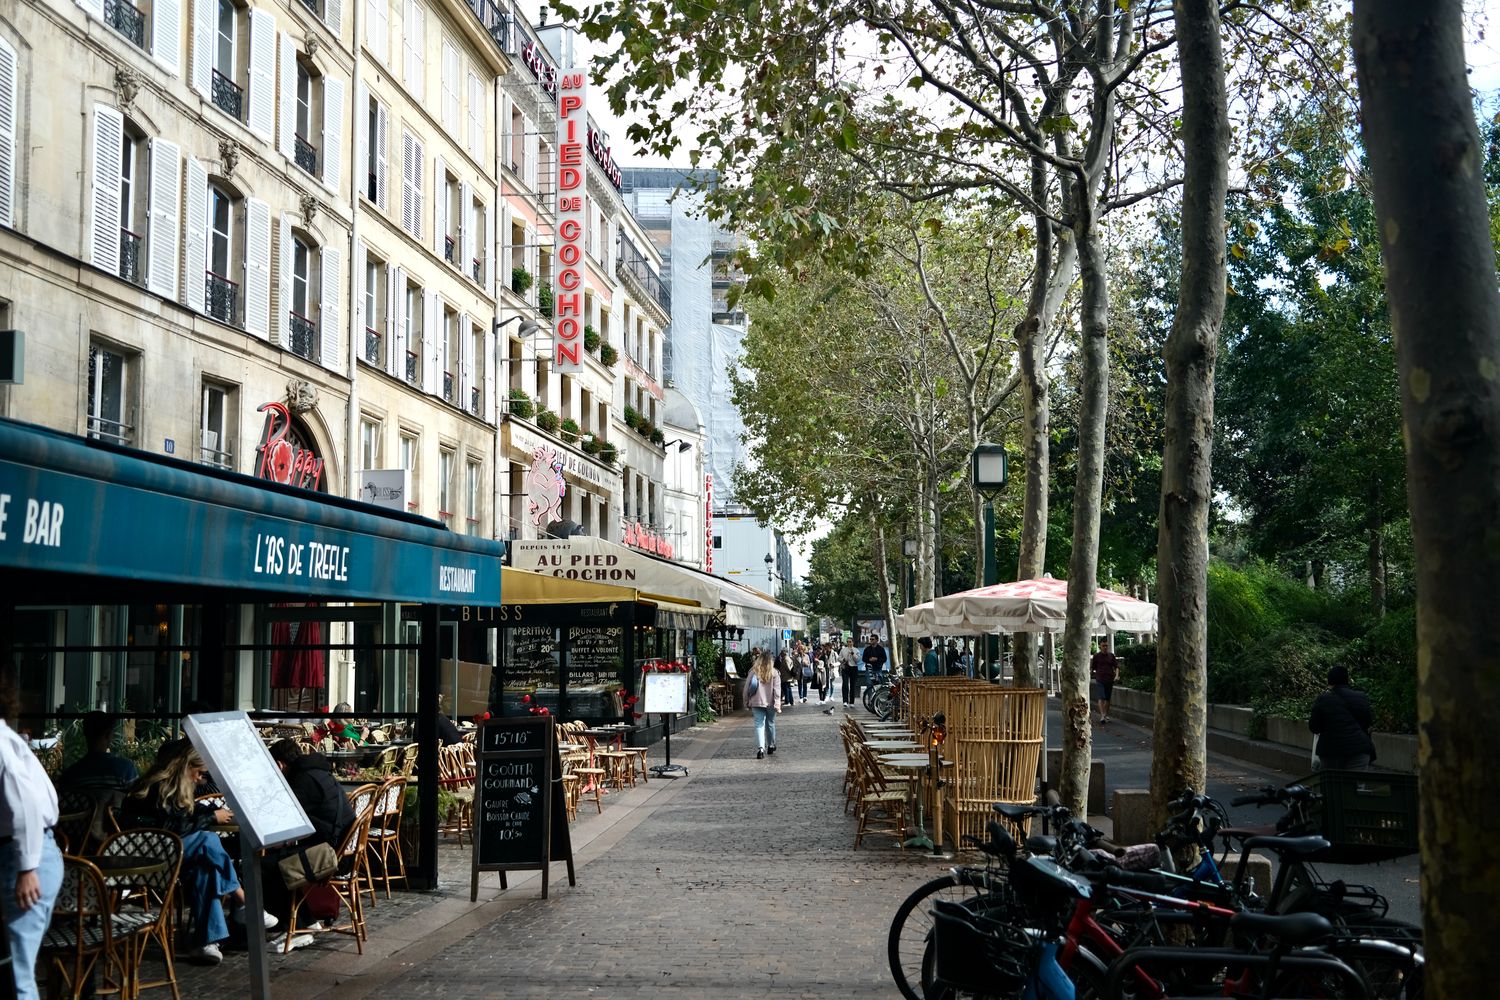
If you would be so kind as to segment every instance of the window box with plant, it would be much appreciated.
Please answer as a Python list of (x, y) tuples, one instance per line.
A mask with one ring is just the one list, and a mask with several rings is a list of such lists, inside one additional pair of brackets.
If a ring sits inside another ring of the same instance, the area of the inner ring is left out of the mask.
[(600, 337), (597, 331), (591, 325), (585, 325), (584, 330), (584, 345), (586, 350), (590, 352), (597, 352), (600, 346)]
[(580, 432), (580, 428), (576, 421), (570, 417), (562, 420), (560, 424), (560, 436), (565, 443), (572, 444), (577, 443)]
[(651, 443), (659, 447), (663, 447), (665, 442), (665, 437), (663, 432), (659, 427), (651, 426), (647, 435)]
[(552, 319), (554, 310), (554, 293), (551, 287), (544, 286), (538, 289), (537, 303), (538, 301), (538, 310), (544, 317)]
[(605, 366), (612, 367), (618, 362), (618, 350), (608, 343), (602, 343), (600, 346), (600, 360)]
[(544, 408), (539, 411), (534, 421), (538, 427), (550, 433), (554, 433), (558, 430), (560, 423), (558, 415), (549, 409)]
[(525, 419), (530, 419), (535, 412), (532, 400), (522, 389), (511, 389), (509, 395), (509, 412), (514, 416)]
[(626, 425), (633, 429), (637, 426), (641, 418), (641, 413), (628, 403), (624, 408), (623, 415), (623, 419)]
[(614, 444), (610, 443), (604, 443), (601, 448), (599, 458), (607, 465), (613, 466), (617, 458), (618, 450)]
[(584, 437), (581, 443), (581, 449), (588, 455), (598, 457), (605, 445), (600, 439), (592, 435), (589, 435)]
[(511, 278), (511, 288), (514, 293), (524, 296), (534, 283), (534, 278), (525, 267), (519, 266), (513, 268)]

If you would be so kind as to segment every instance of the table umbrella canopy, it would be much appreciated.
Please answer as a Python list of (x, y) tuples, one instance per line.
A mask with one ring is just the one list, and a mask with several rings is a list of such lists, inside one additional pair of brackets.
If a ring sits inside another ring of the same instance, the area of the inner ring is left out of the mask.
[(949, 635), (981, 635), (988, 634), (988, 630), (965, 621), (955, 624), (947, 624), (939, 627), (934, 616), (934, 601), (930, 601), (907, 608), (896, 616), (896, 630), (898, 634), (911, 637), (936, 634)]
[[(1047, 577), (989, 586), (938, 598), (930, 604), (930, 630), (942, 634), (999, 633), (1061, 631), (1066, 623), (1067, 582), (1063, 580)], [(1090, 619), (1091, 631), (1096, 634), (1119, 631), (1140, 633), (1156, 631), (1157, 625), (1157, 606), (1151, 603), (1103, 589), (1097, 589)], [(920, 605), (903, 614), (903, 619), (919, 609)]]

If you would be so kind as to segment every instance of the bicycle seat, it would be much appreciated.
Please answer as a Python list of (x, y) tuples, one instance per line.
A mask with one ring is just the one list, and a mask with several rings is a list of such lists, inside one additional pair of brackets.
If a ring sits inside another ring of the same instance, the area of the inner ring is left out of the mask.
[(1037, 807), (1029, 805), (1022, 805), (997, 802), (993, 804), (993, 809), (998, 813), (1014, 823), (1020, 824), (1029, 816), (1036, 814)]
[(1236, 914), (1229, 922), (1233, 930), (1254, 935), (1264, 935), (1274, 937), (1291, 946), (1307, 944), (1329, 937), (1333, 932), (1332, 924), (1324, 917), (1315, 913), (1297, 913), (1282, 915), (1247, 913)]
[(1035, 855), (1051, 855), (1055, 853), (1057, 848), (1057, 840), (1054, 836), (1042, 835), (1027, 836), (1025, 843), (1028, 852)]
[(1262, 847), (1280, 856), (1301, 857), (1315, 854), (1326, 849), (1330, 846), (1329, 842), (1321, 836), (1301, 836), (1297, 837), (1275, 836), (1252, 836), (1244, 840), (1243, 847), (1246, 852)]

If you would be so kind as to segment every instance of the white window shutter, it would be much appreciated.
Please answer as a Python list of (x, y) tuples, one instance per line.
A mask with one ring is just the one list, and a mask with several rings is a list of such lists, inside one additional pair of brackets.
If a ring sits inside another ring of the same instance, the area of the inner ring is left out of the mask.
[(476, 214), (475, 234), (477, 242), (477, 253), (481, 262), (480, 281), (486, 295), (495, 296), (494, 281), (492, 264), (494, 240), (489, 225), (490, 212), (482, 206)]
[(389, 374), (399, 379), (404, 378), (406, 332), (405, 315), (405, 283), (404, 270), (394, 265), (387, 265), (387, 319), (386, 328), (389, 345), (386, 368)]
[(89, 15), (98, 20), (103, 20), (103, 0), (77, 0), (79, 6)]
[(178, 294), (178, 278), (177, 257), (180, 239), (179, 210), (181, 191), (180, 147), (159, 137), (150, 141), (150, 195), (148, 244), (148, 270), (147, 287), (151, 292), (176, 300)]
[(367, 0), (368, 35), (366, 42), (380, 64), (385, 64), (389, 58), (387, 21), (388, 23), (388, 0)]
[(321, 249), (320, 310), (320, 360), (325, 367), (335, 372), (343, 371), (341, 346), (345, 335), (342, 318), (341, 263), (341, 250), (335, 245), (329, 244)]
[(487, 422), (494, 423), (496, 419), (495, 410), (496, 403), (495, 394), (496, 339), (492, 323), (485, 331), (483, 337), (483, 346), (484, 356), (481, 362), (483, 374), (483, 385), (481, 417)]
[(297, 111), (297, 87), (298, 81), (295, 43), (289, 33), (281, 32), (279, 38), (280, 85), (279, 90), (279, 138), (278, 145), (281, 155), (290, 161), (295, 157), (295, 135)]
[(205, 100), (211, 98), (211, 72), (213, 64), (216, 33), (216, 0), (193, 0), (191, 68), (191, 84)]
[(181, 25), (181, 0), (152, 0), (152, 53), (156, 62), (174, 76), (180, 71)]
[(352, 166), (357, 182), (357, 193), (369, 194), (369, 182), (370, 144), (374, 138), (370, 133), (369, 118), (370, 105), (368, 87), (361, 81), (356, 88), (356, 98), (354, 108), (354, 118), (356, 145), (354, 162)]
[(412, 217), (414, 202), (414, 195), (412, 181), (414, 150), (414, 140), (410, 133), (403, 132), (402, 223), (402, 229), (409, 233), (413, 230)]
[(206, 273), (207, 267), (207, 233), (208, 175), (205, 167), (193, 157), (188, 157), (185, 162), (184, 199), (184, 230), (185, 234), (183, 264), (182, 300), (186, 306), (200, 313), (205, 312)]
[(244, 326), (247, 331), (264, 338), (269, 336), (268, 318), (270, 314), (271, 218), (270, 206), (265, 202), (254, 198), (247, 200), (246, 209), (245, 264), (244, 286), (245, 313)]
[(388, 208), (387, 184), (389, 149), (388, 139), (389, 129), (389, 118), (387, 108), (383, 105), (377, 105), (375, 144), (376, 142), (376, 170), (377, 204), (383, 211)]
[(434, 252), (443, 259), (444, 243), (447, 233), (448, 221), (446, 217), (447, 208), (446, 177), (445, 164), (442, 157), (434, 157), (434, 189), (433, 193), (434, 211)]
[(91, 184), (93, 207), (90, 237), (90, 261), (95, 266), (112, 274), (118, 274), (120, 261), (121, 227), (120, 210), (122, 151), (124, 117), (118, 109), (96, 103), (94, 110), (92, 173)]
[(468, 77), (468, 115), (467, 142), (469, 150), (476, 158), (483, 159), (484, 145), (483, 128), (482, 124), (485, 107), (485, 97), (482, 83), (478, 75), (471, 72)]
[(459, 230), (460, 238), (460, 266), (465, 276), (472, 278), (473, 272), (472, 264), (476, 256), (475, 247), (473, 200), (470, 185), (461, 182), (459, 190), (460, 218)]
[(526, 122), (527, 132), (525, 139), (526, 173), (526, 181), (531, 190), (536, 191), (538, 186), (539, 156), (539, 143), (540, 139), (536, 124), (528, 118)]
[(441, 46), (440, 84), (441, 89), (440, 112), (442, 124), (451, 136), (456, 136), (459, 126), (457, 111), (457, 84), (458, 52), (451, 43), (444, 37)]
[(438, 295), (430, 290), (424, 290), (424, 302), (425, 310), (421, 351), (423, 370), (423, 389), (427, 394), (440, 395), (442, 386), (441, 370), (442, 322), (442, 302)]
[(325, 0), (324, 13), (324, 21), (336, 37), (341, 37), (342, 31), (342, 5), (341, 0)]
[(278, 220), (275, 287), (277, 302), (275, 320), (271, 325), (272, 342), (284, 346), (290, 345), (290, 314), (294, 248), (290, 215), (282, 214)]
[(413, 168), (412, 177), (414, 202), (412, 216), (413, 227), (410, 234), (415, 238), (420, 239), (422, 234), (422, 224), (424, 210), (423, 183), (424, 148), (422, 143), (413, 138)]
[(415, 100), (420, 101), (424, 98), (425, 52), (425, 10), (414, 0), (406, 0), (403, 33), (404, 67), (403, 78), (408, 91)]
[(272, 140), (275, 129), (275, 65), (276, 21), (274, 15), (260, 9), (251, 9), (249, 13), (249, 66), (247, 123), (252, 132), (268, 141)]
[(14, 48), (0, 37), (0, 225), (16, 226), (15, 199), (16, 195), (15, 164), (18, 83), (18, 63)]
[(457, 333), (459, 341), (459, 355), (457, 367), (458, 393), (458, 406), (467, 412), (470, 408), (472, 381), (472, 370), (470, 324), (468, 312), (460, 312), (457, 322)]
[(496, 241), (499, 248), (498, 258), (500, 269), (499, 282), (506, 288), (511, 288), (511, 274), (514, 266), (511, 249), (512, 215), (508, 203), (502, 203), (500, 207), (499, 227), (496, 236)]
[(375, 328), (375, 316), (367, 314), (367, 251), (363, 239), (354, 239), (351, 260), (349, 300), (352, 306), (351, 326), (356, 335), (356, 343), (359, 349), (357, 357), (364, 357), (364, 330)]
[(323, 183), (337, 192), (341, 182), (342, 160), (343, 155), (344, 85), (342, 81), (331, 76), (323, 76), (323, 133), (322, 137), (323, 171)]

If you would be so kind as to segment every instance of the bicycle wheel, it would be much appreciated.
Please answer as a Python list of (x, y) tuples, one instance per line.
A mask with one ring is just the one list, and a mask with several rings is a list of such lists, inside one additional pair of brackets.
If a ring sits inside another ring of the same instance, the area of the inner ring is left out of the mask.
[(894, 697), (889, 687), (881, 687), (872, 697), (871, 709), (880, 721), (887, 721), (892, 717), (894, 706)]
[(934, 900), (940, 899), (953, 902), (966, 903), (983, 895), (983, 890), (950, 872), (919, 887), (904, 900), (894, 915), (888, 937), (888, 959), (894, 982), (905, 1000), (925, 1000), (922, 991), (923, 960), (932, 930), (931, 906)]
[(873, 712), (873, 698), (878, 685), (873, 682), (864, 686), (862, 693), (862, 701), (866, 710)]

